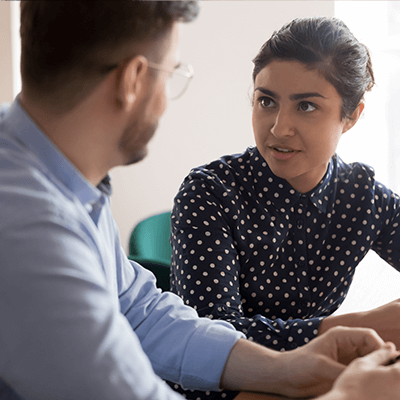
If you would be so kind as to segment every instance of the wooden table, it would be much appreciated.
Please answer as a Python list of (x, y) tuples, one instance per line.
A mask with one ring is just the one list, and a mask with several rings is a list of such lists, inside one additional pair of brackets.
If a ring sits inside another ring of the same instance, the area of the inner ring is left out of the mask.
[[(249, 392), (242, 392), (237, 396), (236, 396), (234, 400), (295, 400), (295, 399), (286, 397), (272, 394), (261, 394)], [(297, 400), (299, 400), (300, 399), (296, 399)]]

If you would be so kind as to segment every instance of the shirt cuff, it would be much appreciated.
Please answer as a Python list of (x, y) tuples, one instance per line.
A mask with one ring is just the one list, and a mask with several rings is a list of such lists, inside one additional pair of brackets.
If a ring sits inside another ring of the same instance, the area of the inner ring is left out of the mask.
[[(181, 386), (186, 389), (190, 389), (195, 388), (199, 390), (219, 390), (220, 379), (227, 359), (234, 344), (241, 338), (245, 338), (244, 334), (235, 330), (233, 326), (224, 321), (212, 321), (212, 323), (205, 324), (195, 331), (188, 344), (182, 366), (182, 374), (180, 382)], [(207, 318), (201, 318), (210, 322)]]

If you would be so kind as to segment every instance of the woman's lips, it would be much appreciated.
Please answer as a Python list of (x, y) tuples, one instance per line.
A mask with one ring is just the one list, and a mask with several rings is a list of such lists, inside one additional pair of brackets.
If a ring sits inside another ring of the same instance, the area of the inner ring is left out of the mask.
[(273, 155), (276, 159), (283, 160), (288, 160), (294, 157), (298, 152), (297, 150), (281, 147), (275, 146), (277, 147), (270, 147), (270, 148), (272, 151)]

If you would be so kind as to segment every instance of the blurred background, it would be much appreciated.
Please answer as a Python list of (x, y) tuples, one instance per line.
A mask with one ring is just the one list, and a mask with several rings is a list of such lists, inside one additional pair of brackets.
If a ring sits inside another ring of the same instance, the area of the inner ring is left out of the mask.
[[(149, 156), (139, 164), (111, 170), (113, 188), (112, 209), (120, 230), (122, 246), (127, 250), (131, 231), (138, 222), (152, 215), (171, 210), (173, 199), (182, 181), (191, 168), (208, 162), (226, 154), (241, 152), (254, 143), (251, 124), (251, 88), (252, 60), (261, 46), (275, 30), (296, 17), (315, 16), (337, 16), (345, 22), (360, 41), (367, 45), (371, 52), (377, 85), (366, 97), (366, 107), (362, 118), (355, 127), (344, 135), (339, 146), (338, 153), (345, 162), (359, 161), (374, 166), (378, 180), (396, 191), (400, 192), (400, 99), (400, 1), (283, 1), (202, 1), (200, 15), (194, 23), (182, 25), (180, 52), (182, 61), (194, 65), (195, 76), (183, 97), (171, 103), (149, 148)], [(338, 313), (366, 310), (400, 297), (400, 274), (371, 252), (359, 265), (348, 297)], [(0, 1), (0, 102), (11, 102), (20, 89), (19, 62), (19, 1)]]

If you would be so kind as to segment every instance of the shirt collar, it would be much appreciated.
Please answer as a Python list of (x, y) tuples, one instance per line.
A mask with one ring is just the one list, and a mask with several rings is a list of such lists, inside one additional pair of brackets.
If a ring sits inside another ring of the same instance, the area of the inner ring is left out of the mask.
[[(334, 194), (334, 188), (332, 182), (332, 177), (334, 174), (336, 162), (336, 156), (332, 157), (329, 163), (326, 173), (317, 186), (309, 192), (303, 194), (294, 189), (286, 180), (273, 174), (265, 160), (255, 147), (253, 153), (255, 164), (255, 176), (259, 175), (255, 180), (258, 193), (263, 194), (267, 188), (270, 194), (267, 198), (267, 203), (272, 203), (278, 209), (284, 213), (298, 202), (299, 198), (308, 198), (313, 205), (322, 212), (327, 213), (328, 205), (332, 203)], [(267, 196), (260, 196), (264, 198)]]
[(111, 194), (110, 177), (108, 176), (96, 187), (91, 184), (62, 153), (46, 135), (40, 129), (24, 110), (18, 100), (16, 99), (5, 114), (2, 123), (6, 131), (10, 133), (16, 137), (18, 141), (28, 148), (32, 154), (34, 154), (53, 176), (58, 179), (61, 183), (75, 195), (83, 205), (96, 203), (103, 195), (110, 196)]

